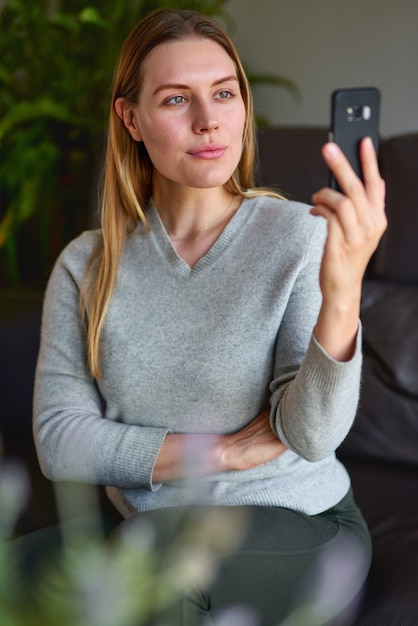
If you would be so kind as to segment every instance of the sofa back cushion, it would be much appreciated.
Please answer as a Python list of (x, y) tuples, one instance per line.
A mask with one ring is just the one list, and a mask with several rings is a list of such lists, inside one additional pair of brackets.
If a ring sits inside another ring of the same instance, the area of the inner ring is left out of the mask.
[(388, 219), (388, 228), (374, 257), (370, 274), (374, 278), (418, 285), (418, 133), (394, 137), (382, 142), (380, 148), (380, 164), (382, 175), (386, 182), (386, 208)]
[(362, 303), (363, 343), (364, 358), (363, 371), (363, 380), (358, 411), (354, 426), (338, 452), (341, 457), (409, 464), (418, 466), (418, 286), (379, 281), (367, 281), (364, 286)]
[(263, 127), (259, 129), (257, 135), (259, 158), (258, 184), (276, 188), (289, 198), (310, 204), (312, 195), (315, 191), (328, 184), (329, 177), (327, 168), (322, 158), (321, 149), (328, 137), (328, 130), (323, 127)]

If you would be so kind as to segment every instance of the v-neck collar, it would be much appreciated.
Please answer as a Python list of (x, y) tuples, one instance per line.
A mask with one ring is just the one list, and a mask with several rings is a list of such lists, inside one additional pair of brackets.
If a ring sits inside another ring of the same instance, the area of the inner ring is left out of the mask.
[(227, 224), (217, 239), (209, 249), (199, 260), (196, 264), (191, 267), (177, 252), (170, 239), (162, 221), (152, 201), (146, 211), (146, 215), (150, 228), (149, 236), (154, 239), (155, 243), (163, 254), (173, 273), (182, 278), (189, 279), (194, 275), (199, 273), (216, 261), (223, 252), (230, 244), (241, 227), (245, 223), (250, 205), (255, 199), (244, 199), (236, 212)]

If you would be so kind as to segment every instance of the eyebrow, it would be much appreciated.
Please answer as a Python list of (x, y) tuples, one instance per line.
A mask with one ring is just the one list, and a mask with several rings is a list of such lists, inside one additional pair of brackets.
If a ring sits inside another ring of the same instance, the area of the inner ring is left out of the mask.
[[(190, 89), (189, 85), (178, 83), (163, 83), (154, 90), (153, 95), (155, 95), (161, 91), (169, 89)], [(228, 82), (232, 81), (239, 82), (236, 75), (228, 75), (230, 76), (223, 77), (215, 81), (211, 86), (212, 87)]]

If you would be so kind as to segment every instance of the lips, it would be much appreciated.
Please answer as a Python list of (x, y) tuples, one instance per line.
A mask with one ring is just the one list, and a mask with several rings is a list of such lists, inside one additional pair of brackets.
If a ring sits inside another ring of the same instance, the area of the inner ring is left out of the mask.
[(203, 145), (193, 150), (189, 151), (189, 154), (194, 157), (205, 159), (215, 159), (223, 156), (226, 151), (226, 146), (218, 144), (206, 144), (208, 145)]

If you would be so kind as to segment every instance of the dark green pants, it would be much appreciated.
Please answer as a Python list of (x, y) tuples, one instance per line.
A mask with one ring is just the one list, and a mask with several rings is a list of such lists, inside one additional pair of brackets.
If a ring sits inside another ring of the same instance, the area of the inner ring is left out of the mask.
[[(285, 623), (294, 626), (325, 624), (350, 606), (358, 595), (366, 578), (371, 558), (371, 542), (366, 524), (349, 492), (338, 505), (320, 515), (310, 516), (283, 508), (253, 507), (221, 509), (235, 515), (238, 510), (245, 514), (247, 522), (245, 534), (236, 547), (220, 556), (216, 577), (207, 588), (193, 588), (154, 623), (170, 626), (264, 626), (277, 626)], [(142, 513), (138, 516), (151, 522), (157, 536), (157, 542), (163, 553), (176, 533), (176, 528), (185, 522), (181, 508)]]
[[(184, 529), (189, 525), (193, 546), (199, 545), (201, 533), (207, 519), (213, 520), (213, 512), (221, 514), (222, 525), (217, 521), (209, 549), (201, 562), (206, 564), (207, 553), (212, 556), (213, 574), (204, 585), (200, 579), (172, 602), (164, 613), (155, 616), (149, 626), (269, 626), (320, 626), (345, 610), (359, 593), (367, 575), (371, 557), (371, 546), (368, 530), (350, 492), (337, 506), (319, 515), (310, 516), (283, 508), (265, 507), (205, 507), (191, 508), (179, 507), (143, 513), (119, 524), (119, 518), (108, 525), (111, 540), (118, 534), (127, 530), (137, 532), (135, 524), (145, 524), (152, 529), (153, 549), (161, 563), (160, 571), (164, 572), (167, 564), (173, 557), (173, 547), (184, 535)], [(29, 596), (43, 563), (59, 549), (60, 530), (57, 526), (23, 537), (12, 543), (22, 563), (22, 584), (27, 584)], [(333, 625), (349, 623), (345, 621), (333, 621)], [(200, 555), (199, 551), (192, 550), (193, 555)]]

